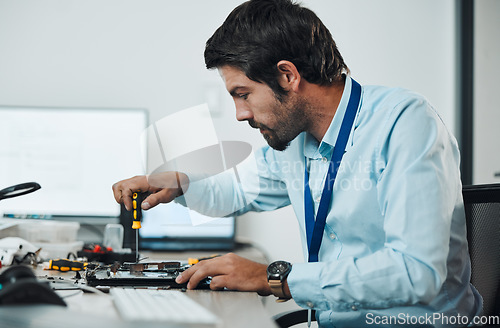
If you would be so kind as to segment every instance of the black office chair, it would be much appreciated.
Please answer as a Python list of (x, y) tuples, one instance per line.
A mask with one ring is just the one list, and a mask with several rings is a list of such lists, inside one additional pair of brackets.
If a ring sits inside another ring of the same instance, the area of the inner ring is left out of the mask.
[[(488, 185), (472, 185), (463, 187), (463, 195), (466, 215), (467, 229), (467, 236), (471, 261), (471, 282), (477, 289), (483, 297), (483, 316), (496, 316), (500, 315), (500, 184), (490, 184)], [(273, 317), (278, 327), (282, 328), (289, 327), (302, 323), (307, 322), (307, 310), (297, 310), (278, 314)], [(314, 313), (312, 317), (315, 321)]]
[(467, 236), (472, 269), (471, 282), (477, 289), (483, 297), (483, 315), (486, 316), (500, 315), (500, 184), (491, 184), (489, 185), (475, 185), (463, 187), (463, 193), (467, 223)]

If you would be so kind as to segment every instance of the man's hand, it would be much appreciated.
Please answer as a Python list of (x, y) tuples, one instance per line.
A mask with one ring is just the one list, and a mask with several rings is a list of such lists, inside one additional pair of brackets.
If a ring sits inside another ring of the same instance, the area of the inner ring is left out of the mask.
[(267, 280), (267, 272), (266, 274), (267, 265), (254, 262), (231, 253), (211, 259), (201, 261), (184, 271), (175, 281), (180, 284), (187, 282), (187, 289), (194, 289), (203, 278), (212, 277), (210, 287), (213, 290), (221, 290), (225, 288), (230, 290), (245, 291), (253, 291), (263, 296), (271, 295), (271, 292)]
[(161, 203), (166, 203), (170, 202), (177, 197), (181, 195), (187, 190), (189, 183), (189, 178), (185, 174), (178, 172), (165, 172), (160, 174), (156, 174), (151, 176), (138, 176), (115, 183), (112, 187), (115, 200), (119, 203), (123, 203), (126, 209), (130, 211), (132, 207), (132, 194), (137, 191), (152, 193), (142, 202), (142, 209), (147, 210)]

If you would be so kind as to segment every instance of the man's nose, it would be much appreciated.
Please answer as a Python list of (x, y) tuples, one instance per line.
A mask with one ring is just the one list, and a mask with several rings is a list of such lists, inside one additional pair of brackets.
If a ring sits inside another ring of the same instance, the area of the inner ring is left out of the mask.
[(235, 103), (236, 107), (236, 119), (239, 121), (246, 121), (252, 119), (253, 119), (253, 113), (248, 106), (246, 106), (243, 104), (239, 104), (237, 100)]

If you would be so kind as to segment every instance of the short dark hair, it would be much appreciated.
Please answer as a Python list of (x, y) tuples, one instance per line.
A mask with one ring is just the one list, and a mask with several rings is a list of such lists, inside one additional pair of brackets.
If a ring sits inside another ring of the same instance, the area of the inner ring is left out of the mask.
[(277, 96), (286, 94), (277, 81), (278, 72), (277, 63), (281, 60), (288, 60), (294, 64), (303, 78), (308, 82), (321, 85), (327, 85), (341, 80), (342, 72), (348, 69), (329, 31), (314, 12), (295, 3), (291, 0), (250, 0), (235, 8), (207, 42), (204, 54), (207, 69), (218, 68), (228, 65), (242, 70), (249, 79), (266, 84), (272, 89)]

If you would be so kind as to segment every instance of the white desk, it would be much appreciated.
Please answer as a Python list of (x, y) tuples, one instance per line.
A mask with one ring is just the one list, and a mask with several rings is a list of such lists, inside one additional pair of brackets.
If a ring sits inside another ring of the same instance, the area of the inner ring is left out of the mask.
[[(87, 293), (75, 290), (57, 291), (64, 299), (69, 307), (51, 306), (47, 305), (39, 306), (0, 306), (0, 328), (28, 327), (45, 328), (68, 327), (77, 328), (81, 327), (90, 328), (102, 327), (109, 328), (117, 327), (122, 328), (136, 327), (137, 326), (123, 321), (119, 316), (114, 306), (110, 295)], [(187, 290), (186, 294), (211, 311), (221, 319), (221, 328), (241, 328), (266, 327), (275, 328), (276, 326), (263, 306), (261, 298), (255, 293), (243, 292), (199, 290)], [(204, 257), (214, 252), (207, 252), (154, 253), (142, 253), (150, 260), (186, 260), (188, 256)], [(63, 273), (56, 271), (47, 271), (40, 268), (36, 271), (39, 277), (47, 275), (69, 279), (74, 276), (74, 272)], [(251, 248), (246, 249), (236, 252), (241, 255), (262, 262), (264, 258)], [(176, 327), (183, 328), (196, 326), (188, 325), (168, 325), (162, 324), (157, 327)], [(147, 323), (144, 327), (155, 327), (157, 326)]]

